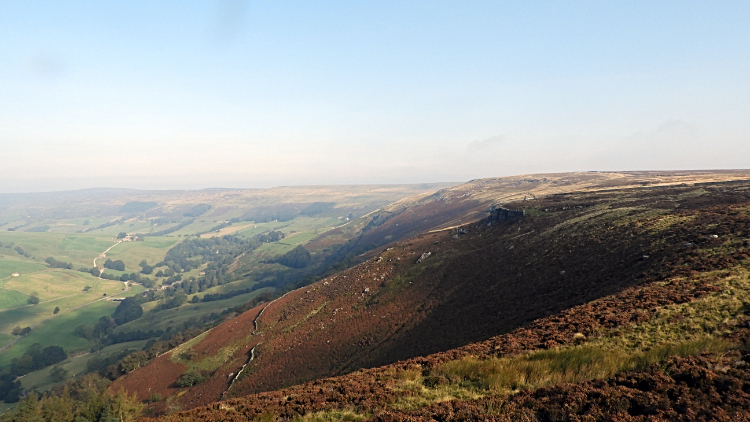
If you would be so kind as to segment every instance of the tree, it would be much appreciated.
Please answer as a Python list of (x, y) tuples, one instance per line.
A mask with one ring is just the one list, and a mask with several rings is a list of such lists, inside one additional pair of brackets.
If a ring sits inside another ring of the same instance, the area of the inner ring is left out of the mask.
[(65, 380), (68, 376), (70, 372), (60, 366), (55, 366), (50, 372), (50, 376), (53, 381), (58, 382)]
[(139, 352), (132, 353), (124, 358), (123, 359), (120, 364), (120, 368), (122, 372), (127, 373), (131, 372), (140, 367), (145, 365), (149, 360), (148, 353), (141, 351)]
[(22, 327), (18, 326), (17, 326), (13, 328), (11, 334), (15, 336), (20, 336), (22, 332)]
[(125, 239), (123, 238), (127, 237), (127, 233), (125, 232), (120, 232), (119, 234), (118, 232), (117, 239)]
[(295, 268), (303, 268), (310, 264), (311, 260), (311, 256), (310, 252), (305, 249), (302, 245), (298, 245), (298, 246), (285, 254), (279, 259), (279, 263), (288, 267)]
[(193, 369), (188, 371), (181, 376), (176, 383), (177, 386), (182, 388), (186, 387), (190, 387), (195, 385), (201, 382), (205, 379), (197, 370)]
[(54, 310), (53, 309), (53, 314), (58, 314), (60, 312), (60, 308), (56, 306)]
[(39, 303), (41, 301), (36, 293), (32, 293), (27, 299), (27, 303), (33, 305), (35, 305)]
[(121, 325), (127, 322), (140, 318), (143, 313), (142, 305), (133, 297), (129, 297), (121, 301), (114, 312), (113, 317), (117, 325)]
[(79, 325), (74, 329), (73, 334), (79, 337), (86, 339), (92, 339), (93, 337), (93, 333), (94, 329), (92, 326), (88, 325)]
[(125, 266), (123, 261), (122, 260), (118, 260), (114, 261), (110, 259), (107, 259), (103, 265), (105, 268), (120, 271), (125, 271)]

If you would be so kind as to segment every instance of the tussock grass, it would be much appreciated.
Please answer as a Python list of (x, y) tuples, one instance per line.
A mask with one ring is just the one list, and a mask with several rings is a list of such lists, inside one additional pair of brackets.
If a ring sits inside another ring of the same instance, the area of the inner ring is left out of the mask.
[(440, 401), (477, 398), (488, 395), (505, 396), (524, 388), (532, 389), (564, 383), (576, 383), (597, 379), (606, 379), (622, 372), (643, 370), (655, 364), (663, 363), (673, 356), (683, 357), (705, 352), (720, 353), (748, 345), (735, 344), (723, 338), (731, 332), (750, 305), (750, 278), (746, 269), (738, 266), (730, 270), (708, 272), (696, 277), (696, 284), (703, 278), (712, 280), (712, 284), (720, 286), (721, 290), (691, 302), (660, 307), (651, 313), (651, 318), (645, 323), (598, 333), (579, 345), (537, 351), (510, 357), (496, 357), (485, 359), (468, 357), (444, 363), (423, 376), (418, 370), (405, 370), (395, 376), (399, 381), (395, 388), (410, 392), (391, 406), (400, 409), (417, 409)]
[(715, 280), (712, 284), (718, 285), (722, 290), (690, 302), (659, 307), (647, 323), (600, 333), (599, 337), (591, 340), (588, 344), (608, 349), (617, 349), (631, 352), (642, 351), (668, 343), (674, 344), (693, 339), (698, 340), (707, 336), (720, 337), (729, 334), (750, 303), (750, 281), (747, 270), (738, 267), (731, 271), (718, 271), (702, 274), (702, 277)]
[(316, 422), (339, 421), (349, 421), (356, 422), (363, 421), (369, 418), (372, 415), (360, 414), (350, 410), (331, 410), (329, 411), (324, 411), (312, 413), (297, 417), (292, 420), (295, 422)]
[(458, 384), (448, 384), (431, 387), (425, 386), (424, 380), (421, 376), (416, 379), (404, 380), (398, 387), (399, 390), (409, 392), (406, 396), (399, 398), (391, 407), (404, 410), (414, 410), (428, 406), (433, 403), (448, 401), (457, 399), (466, 400), (477, 399), (483, 397), (486, 393), (474, 388), (467, 388), (466, 386)]
[(646, 369), (650, 365), (663, 362), (671, 356), (686, 356), (704, 352), (723, 352), (737, 346), (725, 340), (714, 338), (704, 338), (675, 344), (667, 344), (642, 352), (630, 354), (621, 350), (610, 350), (588, 345), (539, 351), (509, 358), (499, 358), (481, 359), (470, 357), (445, 363), (432, 371), (435, 375), (445, 377), (453, 385), (469, 389), (484, 390), (497, 393), (510, 393), (523, 388), (536, 388), (563, 383), (576, 383), (601, 378), (609, 378), (620, 372)]

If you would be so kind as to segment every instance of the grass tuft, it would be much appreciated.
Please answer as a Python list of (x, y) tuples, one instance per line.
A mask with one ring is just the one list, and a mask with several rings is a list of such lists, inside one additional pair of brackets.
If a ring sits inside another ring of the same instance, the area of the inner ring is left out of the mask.
[(686, 356), (704, 352), (723, 352), (736, 347), (733, 343), (718, 338), (705, 338), (674, 344), (665, 344), (643, 352), (629, 353), (619, 350), (604, 349), (588, 345), (539, 351), (509, 358), (499, 358), (481, 359), (469, 357), (445, 363), (434, 370), (432, 375), (445, 377), (453, 384), (463, 388), (489, 391), (497, 393), (510, 393), (525, 388), (533, 389), (561, 383), (576, 383), (601, 378), (609, 378), (620, 372), (642, 370), (653, 364), (663, 362), (672, 356)]

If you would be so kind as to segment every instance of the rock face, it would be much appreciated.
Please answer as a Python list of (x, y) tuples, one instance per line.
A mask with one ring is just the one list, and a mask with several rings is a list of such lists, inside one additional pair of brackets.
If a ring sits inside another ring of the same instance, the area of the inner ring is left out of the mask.
[(490, 215), (486, 218), (488, 225), (501, 221), (514, 220), (522, 217), (526, 214), (524, 210), (513, 210), (504, 208), (499, 206), (494, 205), (489, 208)]

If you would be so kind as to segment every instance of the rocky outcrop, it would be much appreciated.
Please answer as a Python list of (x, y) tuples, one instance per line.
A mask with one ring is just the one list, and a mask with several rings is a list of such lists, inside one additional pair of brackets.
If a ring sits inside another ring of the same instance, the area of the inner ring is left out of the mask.
[(502, 221), (506, 221), (519, 219), (525, 215), (525, 211), (523, 209), (517, 210), (513, 210), (501, 207), (501, 206), (494, 205), (489, 208), (490, 215), (485, 220), (488, 225), (494, 224)]

